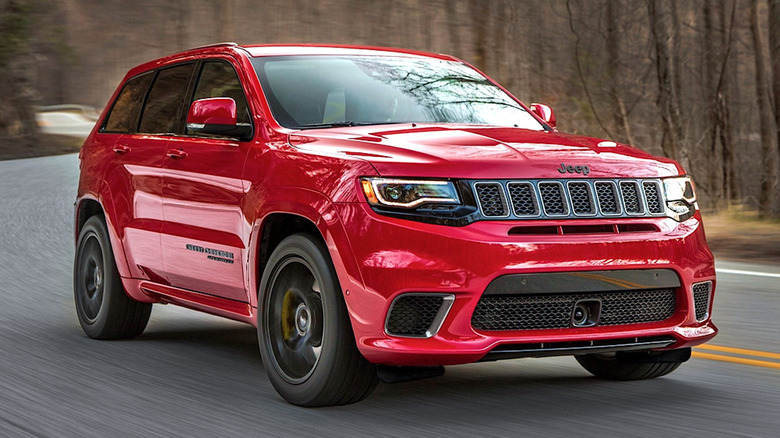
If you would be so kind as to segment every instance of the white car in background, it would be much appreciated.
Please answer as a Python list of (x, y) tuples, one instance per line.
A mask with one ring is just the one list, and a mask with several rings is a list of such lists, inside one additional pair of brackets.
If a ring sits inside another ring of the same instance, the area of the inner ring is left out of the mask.
[(42, 133), (48, 134), (63, 135), (86, 138), (91, 131), (95, 124), (100, 114), (93, 108), (88, 106), (74, 105), (54, 105), (36, 108), (36, 121)]

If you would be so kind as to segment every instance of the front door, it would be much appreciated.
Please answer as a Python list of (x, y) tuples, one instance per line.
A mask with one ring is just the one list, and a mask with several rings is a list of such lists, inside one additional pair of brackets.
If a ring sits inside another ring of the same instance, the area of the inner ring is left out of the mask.
[[(169, 141), (164, 164), (164, 197), (163, 208), (164, 222), (161, 239), (164, 269), (169, 283), (175, 287), (248, 303), (244, 279), (246, 267), (243, 262), (246, 258), (250, 227), (244, 216), (244, 199), (248, 184), (241, 180), (243, 168), (251, 143), (216, 137), (186, 135)], [(228, 61), (207, 61), (202, 64), (192, 100), (213, 97), (231, 97), (237, 102), (239, 122), (247, 123), (251, 120), (242, 88), (234, 69)]]

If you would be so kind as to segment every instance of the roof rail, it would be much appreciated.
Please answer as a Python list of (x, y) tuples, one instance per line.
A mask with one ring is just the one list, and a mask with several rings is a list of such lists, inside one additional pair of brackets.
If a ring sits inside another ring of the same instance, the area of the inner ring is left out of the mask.
[(220, 47), (239, 47), (239, 44), (235, 42), (217, 42), (219, 43), (214, 43), (195, 47), (189, 50), (203, 49), (205, 48)]

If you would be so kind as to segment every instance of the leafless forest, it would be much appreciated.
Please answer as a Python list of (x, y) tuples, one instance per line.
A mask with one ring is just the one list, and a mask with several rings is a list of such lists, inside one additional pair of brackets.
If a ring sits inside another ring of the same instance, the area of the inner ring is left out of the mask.
[(562, 131), (613, 139), (680, 160), (695, 177), (703, 207), (712, 209), (738, 204), (757, 210), (765, 217), (780, 217), (778, 194), (780, 115), (780, 0), (259, 0), (0, 0), (0, 140), (33, 148), (37, 143), (31, 105), (74, 103), (103, 107), (124, 73), (134, 65), (173, 52), (221, 40), (248, 44), (308, 42), (392, 46), (453, 54), (469, 62), (497, 80), (526, 103), (543, 102), (554, 107)]

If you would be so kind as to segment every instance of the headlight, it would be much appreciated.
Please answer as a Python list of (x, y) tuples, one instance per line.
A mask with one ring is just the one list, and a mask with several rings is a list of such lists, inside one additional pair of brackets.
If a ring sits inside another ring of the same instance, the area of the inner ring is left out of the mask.
[(363, 178), (361, 182), (362, 189), (369, 203), (375, 206), (382, 206), (407, 209), (411, 209), (423, 204), (460, 204), (455, 186), (452, 182), (440, 180), (417, 180), (374, 178)]
[(665, 198), (666, 202), (666, 212), (669, 217), (681, 222), (688, 219), (693, 216), (698, 207), (692, 179), (688, 176), (669, 178), (663, 180)]

